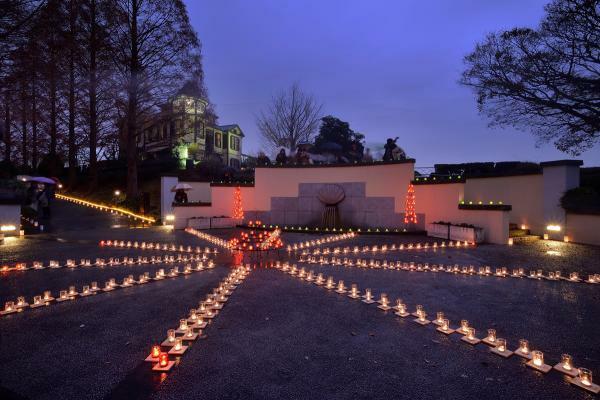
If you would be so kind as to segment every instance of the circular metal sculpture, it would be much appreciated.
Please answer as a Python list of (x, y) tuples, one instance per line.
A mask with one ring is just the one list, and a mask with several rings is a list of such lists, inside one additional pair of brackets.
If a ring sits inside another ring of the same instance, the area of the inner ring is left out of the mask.
[(338, 204), (343, 201), (345, 197), (345, 193), (342, 187), (336, 184), (325, 184), (317, 193), (317, 198), (326, 206), (322, 216), (322, 225), (326, 228), (338, 228), (341, 224), (338, 207)]

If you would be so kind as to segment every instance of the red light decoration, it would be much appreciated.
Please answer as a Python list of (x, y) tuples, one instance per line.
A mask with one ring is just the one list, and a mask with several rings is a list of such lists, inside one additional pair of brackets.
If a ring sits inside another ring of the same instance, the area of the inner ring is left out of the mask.
[(239, 186), (235, 188), (234, 195), (233, 216), (233, 218), (238, 219), (243, 219), (244, 217), (244, 213), (243, 209), (242, 202), (241, 188)]
[(411, 183), (408, 188), (405, 205), (405, 215), (404, 222), (407, 224), (417, 224), (417, 216), (415, 212), (415, 208), (416, 200), (415, 196), (414, 185)]
[(159, 357), (161, 352), (160, 350), (160, 346), (156, 345), (152, 346), (151, 354), (152, 358), (157, 358)]
[(159, 366), (161, 367), (165, 367), (169, 364), (168, 354), (163, 352), (159, 354)]

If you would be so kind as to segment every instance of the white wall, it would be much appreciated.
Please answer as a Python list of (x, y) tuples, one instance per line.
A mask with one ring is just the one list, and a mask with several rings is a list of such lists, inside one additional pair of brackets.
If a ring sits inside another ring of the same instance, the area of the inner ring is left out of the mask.
[(591, 244), (600, 246), (600, 215), (580, 214), (566, 213), (566, 228), (564, 233), (569, 237), (569, 240), (574, 242)]
[(270, 211), (271, 197), (298, 197), (299, 183), (333, 183), (356, 182), (366, 182), (366, 197), (395, 197), (395, 212), (404, 212), (404, 202), (407, 189), (414, 175), (414, 162), (392, 164), (374, 164), (354, 166), (325, 167), (294, 167), (257, 168), (255, 174), (255, 192), (254, 203), (256, 211)]

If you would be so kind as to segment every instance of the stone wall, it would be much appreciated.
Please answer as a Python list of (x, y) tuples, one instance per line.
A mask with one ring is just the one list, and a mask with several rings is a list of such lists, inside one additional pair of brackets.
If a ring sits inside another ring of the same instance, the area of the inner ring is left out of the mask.
[[(368, 228), (404, 228), (404, 213), (395, 213), (395, 198), (391, 196), (387, 197), (366, 197), (366, 182), (335, 182), (344, 189), (345, 197), (338, 205), (339, 212), (342, 226)], [(328, 183), (299, 183), (298, 197), (271, 197), (270, 211), (247, 211), (246, 220), (260, 220), (265, 224), (284, 225), (320, 226), (322, 216), (325, 206), (318, 198), (318, 193)], [(417, 228), (422, 229), (423, 222)]]

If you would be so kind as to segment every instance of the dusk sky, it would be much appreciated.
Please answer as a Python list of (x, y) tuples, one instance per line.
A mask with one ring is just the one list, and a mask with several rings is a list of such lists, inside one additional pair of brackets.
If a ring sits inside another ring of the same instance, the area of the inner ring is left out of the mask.
[[(571, 158), (568, 154), (558, 152), (551, 143), (535, 148), (535, 139), (531, 134), (510, 129), (489, 129), (485, 118), (478, 114), (473, 92), (457, 83), (463, 68), (462, 60), (487, 33), (519, 26), (536, 27), (543, 14), (544, 0), (431, 0), (427, 1), (413, 0), (186, 0), (191, 20), (203, 44), (205, 79), (211, 100), (215, 104), (221, 124), (238, 123), (245, 133), (244, 154), (254, 154), (263, 147), (255, 121), (256, 114), (269, 103), (272, 95), (298, 81), (305, 91), (311, 92), (323, 105), (324, 115), (330, 114), (349, 122), (353, 129), (366, 135), (367, 147), (381, 146), (386, 138), (399, 136), (398, 144), (416, 161), (416, 167), (427, 167), (437, 163), (484, 161), (538, 161)], [(589, 166), (600, 166), (600, 146), (579, 156)]]

